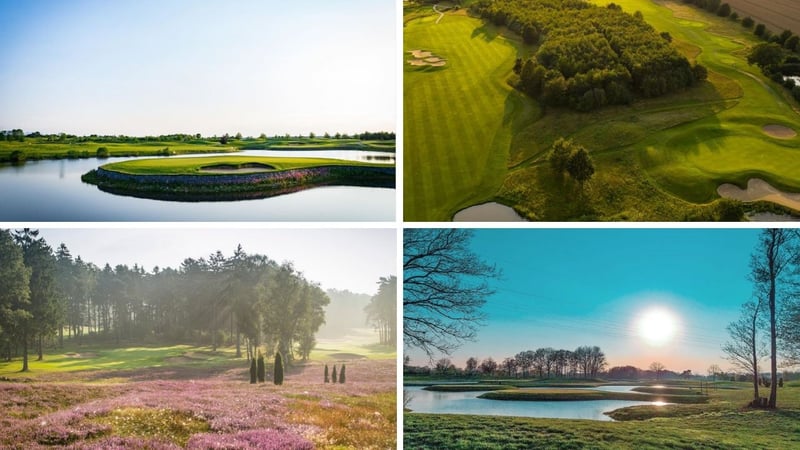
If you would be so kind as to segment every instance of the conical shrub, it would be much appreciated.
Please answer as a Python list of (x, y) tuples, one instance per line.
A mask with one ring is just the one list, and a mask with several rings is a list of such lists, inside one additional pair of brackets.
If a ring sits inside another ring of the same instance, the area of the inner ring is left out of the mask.
[(325, 364), (324, 371), (324, 383), (329, 383), (330, 379), (329, 378), (329, 369), (327, 364)]
[(275, 353), (274, 374), (274, 385), (282, 385), (284, 374), (282, 356), (279, 351)]
[(344, 384), (346, 379), (346, 375), (345, 372), (346, 366), (343, 364), (341, 367), (341, 369), (339, 375), (339, 382), (340, 384)]
[(332, 371), (332, 375), (331, 379), (332, 383), (337, 383), (337, 372), (336, 367), (334, 364)]
[(252, 357), (250, 367), (250, 382), (251, 384), (255, 384), (257, 379), (257, 366), (256, 359)]
[(257, 362), (257, 374), (258, 382), (265, 382), (265, 366), (264, 359), (263, 355), (259, 352)]

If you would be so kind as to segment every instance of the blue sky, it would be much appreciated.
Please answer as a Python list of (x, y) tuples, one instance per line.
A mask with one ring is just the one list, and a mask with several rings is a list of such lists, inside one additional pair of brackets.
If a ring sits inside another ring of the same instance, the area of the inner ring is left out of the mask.
[[(497, 293), (486, 303), (484, 310), (488, 315), (487, 325), (479, 329), (477, 342), (466, 344), (451, 356), (458, 367), (470, 356), (500, 360), (524, 350), (546, 347), (573, 349), (581, 345), (598, 345), (604, 350), (611, 365), (633, 365), (646, 368), (652, 361), (661, 361), (670, 370), (704, 372), (714, 362), (725, 369), (730, 366), (721, 356), (720, 347), (727, 338), (725, 326), (738, 317), (740, 305), (751, 297), (751, 285), (748, 281), (750, 255), (756, 244), (759, 230), (751, 229), (478, 229), (472, 242), (472, 248), (488, 262), (496, 264), (503, 272), (503, 278), (493, 283)], [(638, 331), (638, 320), (653, 307), (667, 309), (676, 319), (678, 328), (671, 340), (663, 346), (651, 345)], [(417, 352), (409, 352), (415, 364), (425, 364), (428, 360)]]
[(261, 253), (278, 262), (289, 261), (310, 280), (317, 282), (325, 289), (334, 288), (372, 295), (376, 294), (379, 278), (396, 274), (396, 229), (330, 229), (308, 228), (283, 229), (233, 228), (109, 228), (104, 223), (102, 228), (87, 229), (40, 228), (40, 234), (55, 250), (63, 241), (74, 255), (101, 267), (108, 262), (112, 267), (118, 264), (139, 265), (150, 271), (156, 266), (177, 268), (184, 259), (205, 257), (219, 250), (229, 257), (240, 242), (247, 253)]
[(224, 2), (209, 0), (64, 1), (48, 0), (14, 1), (0, 0), (0, 48), (4, 61), (0, 68), (0, 129), (20, 128), (29, 131), (141, 135), (179, 132), (209, 135), (240, 132), (246, 135), (299, 134), (395, 130), (396, 102), (396, 17), (394, 0), (302, 0), (290, 2), (251, 0)]

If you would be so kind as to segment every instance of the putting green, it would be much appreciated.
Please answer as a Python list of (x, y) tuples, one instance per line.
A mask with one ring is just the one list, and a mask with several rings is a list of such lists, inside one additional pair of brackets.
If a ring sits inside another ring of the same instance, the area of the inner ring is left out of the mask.
[(218, 174), (214, 169), (229, 167), (233, 170), (250, 166), (260, 166), (267, 170), (283, 170), (324, 166), (375, 166), (372, 164), (335, 159), (321, 158), (234, 156), (217, 156), (211, 157), (160, 158), (154, 159), (137, 159), (107, 164), (100, 167), (106, 170), (129, 174), (153, 175), (158, 174), (176, 174), (209, 175)]

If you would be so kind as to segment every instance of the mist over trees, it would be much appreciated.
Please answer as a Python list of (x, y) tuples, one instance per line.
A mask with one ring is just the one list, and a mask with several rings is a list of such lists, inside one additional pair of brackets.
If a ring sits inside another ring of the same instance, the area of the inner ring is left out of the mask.
[(396, 346), (397, 318), (397, 276), (390, 276), (388, 277), (382, 277), (379, 282), (379, 289), (377, 294), (371, 298), (370, 303), (364, 307), (367, 321), (379, 333), (379, 344)]
[(28, 349), (35, 349), (40, 360), (44, 343), (63, 339), (64, 334), (80, 343), (90, 338), (122, 345), (126, 343), (189, 342), (210, 346), (235, 345), (239, 357), (245, 347), (248, 359), (254, 358), (257, 347), (281, 351), (287, 364), (296, 358), (307, 358), (315, 343), (315, 334), (325, 320), (325, 307), (330, 301), (318, 284), (308, 280), (290, 262), (278, 263), (261, 254), (247, 254), (240, 245), (229, 257), (218, 251), (206, 257), (186, 258), (178, 268), (155, 268), (149, 272), (140, 266), (105, 264), (101, 267), (73, 256), (63, 243), (55, 252), (34, 230), (25, 229), (18, 231), (0, 230), (0, 343), (0, 353), (6, 360), (23, 355), (23, 370), (28, 369)]

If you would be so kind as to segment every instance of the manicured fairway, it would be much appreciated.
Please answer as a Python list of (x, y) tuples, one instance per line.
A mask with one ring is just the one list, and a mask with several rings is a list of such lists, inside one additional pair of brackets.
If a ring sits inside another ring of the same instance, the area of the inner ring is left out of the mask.
[[(502, 183), (513, 129), (536, 114), (533, 104), (514, 91), (505, 81), (511, 72), (517, 50), (515, 43), (498, 34), (496, 29), (460, 12), (449, 12), (437, 23), (438, 14), (428, 7), (429, 14), (407, 22), (404, 29), (404, 201), (404, 217), (411, 221), (449, 220), (459, 209), (491, 198)], [(430, 51), (447, 61), (443, 67), (412, 67), (407, 62), (413, 49)]]

